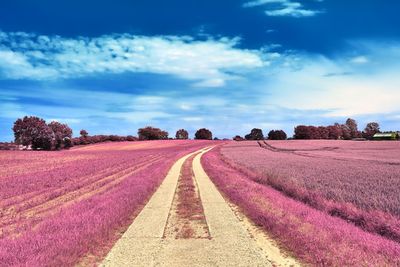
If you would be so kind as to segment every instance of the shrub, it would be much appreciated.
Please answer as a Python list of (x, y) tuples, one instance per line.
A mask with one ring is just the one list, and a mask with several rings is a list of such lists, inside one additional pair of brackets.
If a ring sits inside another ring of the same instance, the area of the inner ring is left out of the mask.
[(233, 140), (236, 141), (242, 141), (246, 140), (242, 137), (238, 135), (237, 134), (234, 138), (233, 136)]
[(138, 139), (138, 138), (131, 135), (129, 135), (126, 137), (126, 141), (137, 141)]
[(88, 133), (86, 130), (82, 129), (80, 132), (81, 137), (85, 137), (84, 138), (88, 137), (89, 134)]
[(205, 128), (202, 128), (198, 130), (197, 131), (195, 134), (195, 139), (212, 140), (212, 132), (209, 130)]

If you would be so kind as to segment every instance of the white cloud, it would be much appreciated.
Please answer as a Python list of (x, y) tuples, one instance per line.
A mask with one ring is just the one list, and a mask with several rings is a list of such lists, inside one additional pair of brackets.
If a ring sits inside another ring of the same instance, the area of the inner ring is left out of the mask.
[(352, 63), (359, 64), (364, 64), (369, 62), (368, 58), (365, 56), (358, 56), (353, 58), (349, 61)]
[(246, 71), (263, 66), (262, 52), (256, 50), (240, 49), (236, 47), (239, 42), (238, 38), (231, 39), (227, 38), (202, 40), (197, 40), (187, 36), (160, 36), (150, 37), (125, 34), (121, 35), (107, 35), (94, 38), (78, 37), (74, 39), (63, 38), (58, 36), (39, 36), (28, 33), (10, 33), (0, 32), (0, 74), (10, 79), (54, 79), (84, 76), (101, 73), (144, 72), (149, 73), (174, 75), (180, 78), (195, 81), (195, 86), (212, 87), (219, 87), (224, 85), (227, 80)]
[(251, 1), (244, 4), (243, 3), (243, 7), (254, 7), (267, 5), (271, 7), (265, 11), (266, 15), (271, 16), (288, 16), (297, 18), (314, 16), (322, 12), (318, 10), (305, 9), (301, 3), (290, 0), (254, 0), (256, 1)]
[[(320, 55), (297, 54), (296, 57), (300, 59), (294, 69), (292, 64), (288, 64), (289, 68), (284, 66), (268, 81), (269, 91), (274, 91), (272, 95), (265, 99), (266, 103), (277, 104), (283, 108), (314, 111), (325, 117), (369, 116), (375, 114), (388, 114), (400, 111), (399, 105), (400, 101), (400, 79), (397, 74), (400, 70), (400, 48), (400, 44), (387, 46), (377, 43), (361, 43), (351, 48), (367, 53), (363, 56), (354, 58), (349, 62), (346, 53), (336, 58), (330, 58)], [(369, 62), (371, 57), (374, 64), (363, 65)], [(290, 57), (285, 58), (290, 62)]]

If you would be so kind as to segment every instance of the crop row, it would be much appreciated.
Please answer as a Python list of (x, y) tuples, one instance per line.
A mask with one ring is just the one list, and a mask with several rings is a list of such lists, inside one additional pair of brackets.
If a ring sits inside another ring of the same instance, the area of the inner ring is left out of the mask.
[[(400, 180), (398, 174), (400, 170), (400, 165), (393, 164), (393, 160), (383, 161), (379, 158), (378, 154), (389, 149), (376, 150), (378, 160), (375, 161), (371, 158), (365, 159), (367, 153), (350, 152), (350, 147), (344, 147), (332, 150), (328, 145), (326, 150), (318, 149), (318, 141), (312, 148), (309, 143), (306, 150), (297, 149), (289, 152), (287, 145), (284, 151), (274, 151), (270, 149), (260, 149), (256, 142), (248, 143), (239, 146), (234, 144), (226, 146), (221, 151), (225, 161), (236, 168), (245, 172), (256, 182), (273, 187), (291, 197), (329, 214), (343, 219), (354, 224), (367, 231), (379, 234), (393, 240), (400, 241), (400, 197), (397, 190), (400, 186)], [(341, 145), (338, 141), (330, 142)], [(361, 151), (371, 151), (365, 148)], [(350, 158), (350, 154), (354, 156)]]
[[(128, 226), (164, 178), (169, 168), (177, 158), (205, 146), (208, 141), (166, 141), (168, 146), (157, 141), (151, 142), (123, 143), (105, 144), (106, 150), (100, 145), (88, 150), (80, 149), (58, 152), (44, 152), (16, 151), (9, 154), (0, 154), (0, 163), (15, 160), (18, 164), (3, 165), (0, 182), (0, 193), (3, 197), (0, 203), (0, 256), (3, 265), (10, 266), (18, 265), (35, 266), (68, 266), (75, 265), (91, 254), (95, 260), (101, 258), (118, 238), (118, 234)], [(36, 166), (27, 171), (25, 166)], [(9, 165), (11, 171), (6, 171)]]
[[(208, 175), (228, 199), (238, 206), (246, 215), (278, 241), (285, 248), (306, 264), (322, 266), (400, 266), (400, 244), (385, 238), (363, 231), (358, 227), (343, 220), (329, 215), (292, 198), (270, 187), (259, 183), (255, 181), (245, 173), (233, 167), (223, 160), (220, 149), (215, 149), (203, 156), (202, 163)], [(244, 152), (237, 147), (235, 153), (245, 158), (249, 151)], [(253, 158), (258, 156), (255, 149), (251, 154)], [(237, 145), (243, 149), (246, 145)], [(228, 152), (234, 154), (233, 150)]]

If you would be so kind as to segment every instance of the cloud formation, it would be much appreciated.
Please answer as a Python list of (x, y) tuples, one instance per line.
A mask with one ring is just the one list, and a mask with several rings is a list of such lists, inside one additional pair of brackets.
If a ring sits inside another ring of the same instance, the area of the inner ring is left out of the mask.
[[(230, 137), (234, 134), (246, 134), (253, 126), (266, 130), (283, 128), (290, 135), (295, 124), (316, 124), (327, 125), (337, 121), (342, 122), (348, 117), (353, 117), (359, 121), (361, 125), (373, 120), (379, 121), (384, 129), (398, 129), (400, 95), (398, 91), (400, 80), (398, 74), (400, 67), (400, 43), (380, 43), (369, 41), (348, 42), (350, 46), (330, 57), (319, 54), (302, 52), (292, 50), (275, 54), (261, 49), (248, 51), (250, 55), (255, 56), (260, 62), (255, 65), (249, 63), (247, 68), (239, 68), (240, 63), (219, 63), (222, 57), (216, 57), (217, 62), (212, 62), (213, 58), (201, 59), (218, 72), (210, 74), (197, 65), (181, 64), (192, 71), (189, 77), (170, 70), (164, 72), (190, 81), (193, 86), (205, 87), (200, 89), (172, 86), (163, 82), (155, 85), (152, 77), (143, 76), (145, 83), (150, 85), (148, 90), (130, 90), (139, 85), (135, 83), (139, 73), (126, 83), (126, 90), (118, 91), (109, 90), (105, 91), (96, 88), (96, 84), (86, 87), (58, 79), (64, 75), (102, 75), (106, 72), (119, 73), (112, 64), (106, 69), (99, 72), (82, 69), (83, 74), (74, 71), (78, 66), (65, 66), (65, 72), (55, 74), (58, 80), (50, 82), (11, 81), (9, 87), (4, 79), (0, 92), (0, 125), (3, 125), (4, 133), (11, 138), (10, 129), (14, 120), (24, 115), (36, 115), (50, 120), (55, 118), (62, 122), (69, 122), (77, 134), (82, 127), (93, 133), (135, 134), (137, 128), (148, 124), (163, 128), (173, 133), (178, 129), (184, 127), (192, 134), (196, 129), (204, 127), (210, 128), (219, 137)], [(62, 54), (54, 52), (49, 44), (46, 49), (31, 48), (39, 42), (35, 36), (34, 43), (23, 42), (8, 45), (8, 51), (3, 49), (5, 57), (0, 59), (9, 62), (11, 66), (23, 66), (16, 75), (32, 75), (39, 80), (37, 71), (54, 64), (46, 63), (49, 57), (46, 53), (56, 56)], [(208, 46), (210, 42), (217, 46), (226, 47), (241, 54), (243, 50), (215, 41), (181, 41), (182, 36), (179, 41), (183, 47), (193, 44)], [(216, 90), (206, 87), (219, 86), (230, 80), (235, 81), (226, 86)], [(95, 63), (95, 57), (77, 65), (88, 66)], [(17, 52), (29, 59), (14, 58), (9, 54)], [(76, 52), (72, 49), (65, 49), (75, 56), (89, 53)], [(104, 85), (113, 89), (115, 79)], [(33, 52), (36, 59), (35, 64), (29, 58)], [(73, 46), (78, 49), (89, 46), (85, 44)], [(105, 55), (103, 44), (99, 54)], [(144, 62), (141, 71), (148, 71)], [(116, 40), (117, 47), (121, 47), (120, 40)], [(1, 72), (7, 71), (6, 66), (2, 66)], [(247, 78), (240, 78), (245, 72)], [(31, 69), (25, 66), (31, 63)], [(130, 67), (123, 71), (132, 71)], [(43, 79), (52, 79), (45, 75)], [(66, 63), (68, 59), (59, 61)], [(62, 48), (68, 45), (64, 42)], [(184, 50), (186, 54), (192, 51)], [(230, 66), (227, 70), (224, 66)]]
[(243, 4), (243, 7), (268, 6), (269, 8), (264, 12), (268, 16), (288, 16), (297, 18), (314, 16), (322, 12), (318, 10), (305, 9), (303, 5), (299, 2), (297, 2), (290, 0), (254, 0)]
[(126, 72), (149, 73), (173, 75), (183, 79), (192, 80), (195, 86), (204, 87), (217, 87), (224, 86), (227, 80), (234, 79), (243, 75), (246, 71), (261, 67), (269, 63), (264, 60), (265, 55), (256, 50), (242, 49), (236, 47), (240, 43), (238, 38), (231, 39), (227, 38), (199, 40), (186, 36), (155, 36), (151, 37), (126, 34), (118, 35), (106, 35), (95, 38), (79, 37), (73, 39), (56, 36), (47, 36), (21, 32), (8, 33), (0, 31), (0, 75), (5, 78), (12, 79), (29, 79), (38, 80), (55, 79), (86, 76), (104, 73), (121, 73)]

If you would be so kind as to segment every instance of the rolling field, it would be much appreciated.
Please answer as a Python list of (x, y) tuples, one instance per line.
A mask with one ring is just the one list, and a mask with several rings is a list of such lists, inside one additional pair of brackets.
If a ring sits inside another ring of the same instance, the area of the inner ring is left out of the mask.
[[(264, 266), (291, 265), (332, 266), (400, 266), (400, 198), (398, 192), (400, 185), (400, 142), (304, 141), (266, 141), (230, 142), (165, 140), (161, 141), (125, 142), (90, 145), (57, 152), (33, 151), (0, 151), (0, 203), (0, 266), (90, 266), (95, 265), (112, 266), (134, 262), (146, 267), (150, 260), (155, 265), (187, 266), (193, 260), (206, 266), (218, 261), (223, 265), (230, 261), (244, 267), (262, 261)], [(262, 240), (270, 243), (264, 247), (257, 240)], [(249, 219), (250, 225), (243, 223), (244, 216)], [(186, 252), (191, 250), (189, 259)]]
[(66, 266), (80, 263), (86, 265), (104, 256), (118, 237), (119, 232), (124, 231), (160, 184), (173, 163), (182, 156), (205, 146), (211, 142), (205, 141), (154, 141), (150, 142), (110, 143), (77, 148), (62, 152), (0, 151), (0, 220), (0, 256), (3, 265), (52, 266)]
[(230, 200), (242, 208), (247, 215), (282, 242), (290, 250), (306, 262), (318, 265), (398, 265), (400, 256), (400, 230), (399, 209), (400, 167), (398, 158), (400, 143), (396, 142), (287, 141), (262, 142), (241, 142), (231, 143), (209, 153), (203, 159), (204, 166), (211, 178)]

